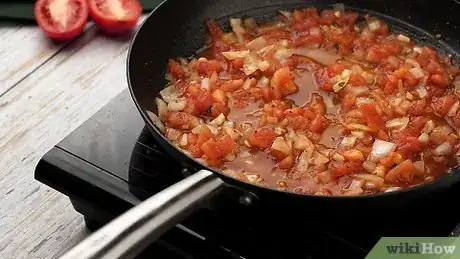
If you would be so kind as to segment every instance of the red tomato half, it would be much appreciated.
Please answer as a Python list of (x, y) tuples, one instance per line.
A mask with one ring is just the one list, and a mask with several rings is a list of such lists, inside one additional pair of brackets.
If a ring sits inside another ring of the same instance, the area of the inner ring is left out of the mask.
[(137, 22), (142, 14), (142, 6), (138, 0), (89, 0), (89, 11), (91, 16), (100, 29), (108, 33), (112, 34), (116, 34), (123, 33), (129, 31), (134, 28)]
[(34, 15), (38, 24), (45, 33), (51, 38), (58, 40), (70, 40), (81, 34), (88, 20), (89, 14), (87, 0), (38, 0), (34, 6)]

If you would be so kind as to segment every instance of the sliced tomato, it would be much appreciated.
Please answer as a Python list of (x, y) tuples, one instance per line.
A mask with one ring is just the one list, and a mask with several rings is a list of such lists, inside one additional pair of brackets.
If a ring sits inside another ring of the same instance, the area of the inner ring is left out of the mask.
[(113, 34), (117, 34), (124, 33), (133, 29), (136, 25), (138, 21), (142, 14), (142, 6), (138, 0), (89, 0), (89, 12), (91, 16), (100, 29), (108, 33)]
[(87, 1), (85, 0), (38, 0), (34, 6), (34, 16), (40, 28), (44, 31), (46, 35), (53, 39), (63, 41), (72, 39), (81, 34), (88, 20), (89, 13)]

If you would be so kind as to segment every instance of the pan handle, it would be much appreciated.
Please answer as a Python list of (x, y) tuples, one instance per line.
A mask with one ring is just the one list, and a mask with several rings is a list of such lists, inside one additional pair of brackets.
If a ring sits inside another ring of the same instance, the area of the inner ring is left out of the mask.
[(200, 204), (208, 198), (224, 185), (224, 182), (210, 171), (205, 170), (201, 170), (151, 197), (124, 213), (101, 228), (63, 255), (60, 259), (103, 259), (130, 258), (134, 257), (152, 243), (166, 231), (181, 221), (198, 208)]

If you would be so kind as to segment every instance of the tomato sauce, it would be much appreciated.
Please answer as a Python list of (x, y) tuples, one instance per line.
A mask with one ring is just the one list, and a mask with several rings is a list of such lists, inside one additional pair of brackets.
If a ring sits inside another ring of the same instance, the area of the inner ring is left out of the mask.
[(363, 17), (364, 22), (356, 23), (359, 14), (341, 10), (323, 10), (309, 8), (283, 12), (270, 23), (258, 23), (253, 19), (232, 18), (229, 22), (232, 30), (224, 31), (213, 19), (207, 22), (209, 32), (208, 49), (195, 58), (187, 59), (169, 60), (167, 77), (170, 82), (157, 99), (159, 122), (167, 135), (183, 151), (203, 160), (210, 166), (228, 175), (250, 183), (286, 191), (306, 194), (335, 196), (373, 194), (407, 188), (435, 180), (456, 166), (460, 141), (458, 130), (460, 126), (460, 70), (429, 46), (421, 45), (405, 35), (394, 33), (384, 21), (370, 16)]

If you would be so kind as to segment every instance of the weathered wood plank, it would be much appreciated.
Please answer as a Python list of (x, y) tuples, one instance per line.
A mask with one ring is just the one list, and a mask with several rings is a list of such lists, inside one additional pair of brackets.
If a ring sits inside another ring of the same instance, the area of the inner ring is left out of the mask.
[(125, 60), (130, 38), (123, 40), (110, 38), (100, 34), (96, 28), (90, 28), (83, 36), (63, 49), (25, 78), (0, 98), (0, 187), (0, 205), (5, 213), (0, 214), (0, 258), (53, 258), (53, 255), (62, 253), (86, 236), (83, 230), (82, 217), (74, 212), (67, 198), (33, 179), (33, 170), (39, 159), (58, 142), (91, 116), (127, 87), (125, 75)]
[[(52, 57), (64, 47), (69, 42), (54, 42), (45, 36), (40, 29), (36, 26), (17, 25), (3, 22), (0, 26), (0, 96), (27, 75), (34, 71), (38, 67)], [(87, 27), (88, 28), (94, 25), (91, 22)]]

